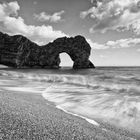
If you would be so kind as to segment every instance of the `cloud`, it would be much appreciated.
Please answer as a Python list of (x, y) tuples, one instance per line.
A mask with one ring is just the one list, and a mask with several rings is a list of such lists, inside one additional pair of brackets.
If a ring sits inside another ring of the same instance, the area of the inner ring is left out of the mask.
[(90, 45), (92, 48), (93, 49), (99, 50), (110, 49), (119, 49), (123, 48), (138, 47), (136, 46), (140, 45), (140, 38), (128, 38), (126, 39), (122, 39), (114, 41), (109, 41), (104, 44), (95, 43), (93, 42), (89, 39), (87, 39), (87, 41)]
[(90, 45), (92, 49), (101, 50), (108, 49), (110, 47), (105, 45), (105, 44), (94, 43), (92, 40), (88, 39), (87, 40), (87, 41)]
[(14, 16), (12, 15), (17, 16), (18, 14), (18, 10), (20, 10), (20, 7), (16, 1), (14, 2), (7, 3), (5, 4), (6, 3), (0, 4), (0, 21), (4, 20), (5, 17), (10, 16)]
[(62, 14), (64, 14), (65, 13), (63, 9), (62, 11), (54, 13), (55, 14), (50, 15), (44, 12), (42, 12), (39, 14), (34, 14), (35, 19), (37, 19), (37, 20), (42, 22), (47, 21), (54, 22), (55, 23), (61, 21), (62, 21)]
[(84, 19), (85, 18), (88, 16), (93, 19), (94, 23), (90, 30), (91, 33), (99, 31), (100, 32), (104, 33), (108, 30), (115, 30), (119, 31), (130, 30), (134, 32), (136, 34), (140, 34), (140, 0), (95, 0), (93, 1), (94, 5), (89, 9), (81, 12), (80, 17)]
[(138, 52), (140, 52), (140, 49), (137, 49)]
[(105, 44), (111, 47), (112, 48), (123, 48), (136, 47), (138, 45), (140, 45), (140, 38), (130, 38), (126, 39), (122, 39), (115, 41), (109, 41)]
[(50, 41), (59, 37), (67, 36), (66, 34), (61, 31), (57, 30), (54, 30), (52, 26), (48, 25), (49, 26), (43, 25), (41, 26), (27, 25), (22, 17), (18, 16), (18, 10), (20, 10), (20, 6), (19, 6), (18, 2), (14, 1), (15, 2), (12, 2), (0, 4), (0, 28), (1, 28), (8, 33), (13, 34), (11, 35), (17, 34), (21, 34), (25, 36), (30, 38), (31, 40), (36, 42), (40, 44), (44, 44), (49, 42)]

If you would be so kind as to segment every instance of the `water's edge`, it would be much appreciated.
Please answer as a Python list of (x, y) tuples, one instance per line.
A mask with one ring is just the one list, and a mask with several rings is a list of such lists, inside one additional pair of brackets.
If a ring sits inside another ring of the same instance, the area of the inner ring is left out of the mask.
[[(54, 106), (58, 109), (59, 109), (68, 114), (70, 114), (81, 118), (85, 120), (91, 124), (98, 126), (99, 126), (99, 122), (98, 124), (95, 120), (87, 118), (83, 116), (70, 112), (64, 109), (58, 105)], [(47, 98), (46, 95), (47, 89), (53, 86), (53, 84), (45, 90), (46, 91), (42, 93), (43, 98), (44, 98), (50, 102)]]
[(0, 70), (0, 89), (9, 90), (9, 91), (13, 90), (26, 92), (40, 93), (46, 100), (55, 105), (56, 108), (60, 109), (66, 113), (77, 116), (98, 127), (102, 127), (102, 120), (113, 126), (118, 126), (118, 128), (122, 127), (128, 129), (128, 128), (140, 132), (140, 85), (140, 68), (102, 68), (91, 71), (87, 70), (81, 71), (73, 71), (69, 70), (63, 71), (54, 71), (32, 70)]

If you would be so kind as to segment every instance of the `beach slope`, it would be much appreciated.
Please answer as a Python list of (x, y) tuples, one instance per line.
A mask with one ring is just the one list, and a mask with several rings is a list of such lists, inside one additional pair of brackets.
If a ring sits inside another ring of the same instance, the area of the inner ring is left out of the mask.
[(5, 140), (29, 140), (33, 139), (38, 140), (133, 140), (134, 138), (130, 137), (108, 130), (103, 129), (99, 126), (95, 126), (89, 123), (85, 120), (79, 117), (68, 114), (58, 109), (52, 104), (46, 100), (40, 95), (42, 94), (29, 93), (0, 91), (0, 139)]

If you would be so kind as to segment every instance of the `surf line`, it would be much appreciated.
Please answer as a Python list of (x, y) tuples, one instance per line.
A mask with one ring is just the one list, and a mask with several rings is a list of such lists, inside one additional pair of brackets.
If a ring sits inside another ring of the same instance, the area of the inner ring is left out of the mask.
[[(62, 108), (61, 106), (57, 105), (56, 108), (63, 111), (64, 112), (71, 115), (79, 117), (85, 120), (89, 123), (93, 125), (99, 126), (100, 124), (95, 121), (92, 119), (90, 119), (86, 117), (73, 113), (70, 112)], [(46, 96), (47, 92), (49, 92), (50, 89), (54, 87), (54, 84), (52, 84), (42, 92), (43, 99), (44, 98), (49, 101)]]

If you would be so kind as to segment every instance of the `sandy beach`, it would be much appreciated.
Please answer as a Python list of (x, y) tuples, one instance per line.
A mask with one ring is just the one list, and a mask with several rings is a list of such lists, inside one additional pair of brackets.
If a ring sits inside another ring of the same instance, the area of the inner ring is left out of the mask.
[(43, 98), (39, 92), (39, 94), (35, 93), (11, 92), (4, 91), (0, 91), (0, 139), (3, 140), (32, 140), (30, 139), (39, 140), (134, 140), (139, 138), (134, 135), (132, 135), (128, 133), (119, 133), (123, 131), (115, 131), (111, 127), (109, 131), (109, 126), (107, 129), (103, 128), (103, 123), (99, 126), (94, 125), (89, 123), (85, 120), (79, 117), (69, 114), (66, 113), (56, 108), (55, 107), (54, 105)]

